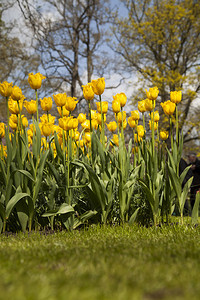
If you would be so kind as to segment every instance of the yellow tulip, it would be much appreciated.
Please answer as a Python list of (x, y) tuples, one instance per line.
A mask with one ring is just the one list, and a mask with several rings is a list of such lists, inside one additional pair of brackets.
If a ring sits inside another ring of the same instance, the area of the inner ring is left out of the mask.
[(164, 141), (169, 137), (169, 135), (168, 131), (166, 131), (162, 130), (161, 132), (160, 130), (160, 136), (161, 140), (165, 140)]
[[(123, 122), (123, 128), (124, 130), (127, 126), (127, 122), (126, 118)], [(119, 123), (119, 127), (121, 130), (122, 126), (122, 123)]]
[(117, 134), (114, 134), (112, 140), (113, 143), (117, 146), (119, 146), (119, 138)]
[(9, 127), (10, 125), (11, 129), (16, 130), (17, 128), (17, 123), (15, 123), (11, 117), (13, 115), (11, 115), (9, 119)]
[(135, 128), (137, 125), (136, 119), (135, 121), (132, 117), (129, 117), (128, 119), (128, 123), (131, 128)]
[(143, 101), (138, 101), (138, 110), (142, 113), (144, 113), (146, 111), (145, 100), (141, 100)]
[(0, 94), (4, 97), (10, 97), (12, 93), (12, 83), (13, 82), (9, 83), (6, 81), (2, 82), (4, 83), (0, 83)]
[(50, 114), (49, 113), (47, 117), (47, 114), (44, 114), (40, 117), (41, 123), (49, 123), (54, 124), (55, 120), (55, 116), (53, 116)]
[(83, 94), (85, 99), (89, 101), (93, 100), (94, 96), (94, 92), (92, 86), (91, 82), (90, 84), (89, 82), (88, 84), (84, 86), (85, 85), (82, 85), (83, 89)]
[(16, 114), (11, 114), (10, 117), (10, 121), (11, 119), (14, 123), (18, 124), (18, 118)]
[(0, 123), (0, 139), (2, 139), (5, 135), (5, 124), (4, 123)]
[(140, 119), (140, 115), (138, 110), (133, 110), (135, 111), (131, 111), (131, 116), (133, 120), (138, 121)]
[(114, 132), (117, 128), (117, 123), (115, 121), (111, 121), (113, 122), (108, 122), (110, 123), (106, 124), (108, 129), (110, 132)]
[(56, 104), (58, 107), (62, 107), (65, 106), (67, 99), (67, 94), (65, 93), (61, 93), (53, 95), (54, 100)]
[(24, 128), (28, 127), (28, 122), (27, 118), (23, 116), (22, 119), (22, 123), (23, 127), (26, 127)]
[(97, 114), (96, 110), (91, 110), (91, 118), (92, 120), (97, 119)]
[(144, 136), (145, 132), (143, 125), (138, 125), (137, 128), (137, 132), (139, 137), (142, 138)]
[(85, 132), (85, 135), (84, 136), (87, 143), (90, 143), (91, 141), (91, 136), (90, 132)]
[(140, 136), (140, 135), (135, 133), (134, 136), (134, 142), (137, 143), (141, 141), (142, 141), (142, 136)]
[(112, 101), (112, 108), (114, 113), (118, 114), (121, 110), (121, 108), (120, 101), (115, 99), (115, 100)]
[(145, 105), (146, 111), (152, 111), (153, 109), (154, 107), (155, 109), (155, 101), (153, 106), (153, 101), (148, 99), (148, 98), (143, 101), (145, 101)]
[(122, 114), (123, 116), (123, 121), (127, 120), (126, 119), (126, 111), (123, 111), (123, 115), (120, 111), (118, 114), (118, 122), (119, 124), (122, 123)]
[(181, 101), (182, 97), (182, 92), (180, 91), (173, 91), (171, 92), (170, 93), (170, 98), (171, 102), (175, 103), (176, 104), (177, 104)]
[(62, 117), (62, 113), (64, 118), (64, 116), (68, 117), (70, 112), (67, 110), (65, 106), (61, 106), (63, 107), (57, 107), (57, 110), (61, 118)]
[(52, 107), (52, 98), (50, 97), (44, 97), (42, 100), (40, 97), (40, 101), (42, 110), (46, 111), (50, 111)]
[(65, 117), (59, 119), (58, 122), (59, 120), (59, 125), (62, 129), (66, 131), (69, 130), (68, 124), (69, 120), (68, 117), (65, 116)]
[[(19, 114), (19, 108), (20, 106), (20, 111), (22, 111), (23, 105), (23, 100), (20, 100), (17, 104), (17, 101), (15, 101), (11, 98), (9, 98), (8, 105), (9, 110), (11, 114)], [(19, 102), (19, 106), (18, 108), (18, 104)]]
[(147, 98), (150, 100), (156, 100), (158, 96), (159, 92), (158, 88), (156, 87), (152, 87), (154, 88), (150, 88), (149, 91), (145, 90), (146, 92)]
[(28, 80), (29, 84), (32, 89), (36, 90), (40, 88), (42, 84), (42, 80), (46, 78), (46, 77), (42, 75), (42, 74), (38, 72), (37, 74), (36, 72), (35, 76), (33, 73), (29, 73)]
[(96, 131), (98, 129), (98, 125), (100, 130), (101, 130), (101, 125), (100, 127), (97, 121), (97, 119), (92, 119), (91, 121), (92, 125), (92, 129), (93, 127)]
[(105, 87), (105, 82), (104, 78), (99, 78), (96, 80), (92, 80), (91, 84), (92, 86), (92, 88), (95, 94), (98, 95), (99, 95), (103, 94)]
[(25, 97), (23, 96), (22, 91), (18, 86), (14, 86), (12, 89), (11, 98), (16, 101), (18, 101), (22, 99), (23, 97), (23, 101)]
[[(97, 116), (97, 121), (100, 126), (101, 124), (101, 119), (102, 121), (101, 116), (101, 114), (98, 113)], [(105, 123), (106, 121), (106, 115), (104, 113), (103, 117)]]
[(125, 93), (120, 93), (116, 94), (114, 97), (113, 95), (113, 99), (119, 101), (120, 102), (120, 106), (123, 107), (124, 107), (127, 101), (127, 95), (126, 97)]
[[(154, 111), (154, 122), (158, 122), (160, 118), (159, 113), (158, 111)], [(153, 111), (150, 115), (152, 122), (153, 120)]]
[(85, 121), (81, 123), (82, 128), (87, 129), (85, 130), (90, 130), (90, 122), (87, 118)]
[(68, 119), (68, 126), (69, 130), (73, 129), (77, 129), (78, 125), (78, 120), (76, 118), (70, 117)]
[(165, 114), (171, 116), (169, 115), (173, 115), (174, 112), (176, 107), (176, 104), (172, 102), (169, 100), (167, 102), (166, 100), (163, 104), (162, 102), (161, 105)]
[(75, 130), (74, 137), (75, 141), (78, 141), (80, 136), (80, 135), (79, 131)]
[(49, 136), (52, 132), (53, 131), (53, 127), (52, 123), (46, 122), (48, 123), (42, 123), (42, 132), (45, 137)]
[(29, 114), (34, 115), (32, 114), (36, 113), (37, 109), (37, 106), (36, 101), (32, 100), (30, 102), (26, 101), (24, 101), (24, 106)]
[(79, 123), (82, 124), (86, 119), (86, 114), (81, 113), (77, 116), (79, 117), (77, 118)]
[(97, 106), (97, 110), (100, 114), (101, 112), (101, 103), (102, 103), (102, 113), (105, 114), (107, 113), (108, 109), (108, 102), (106, 101), (103, 101), (100, 103), (101, 102), (97, 102), (96, 104)]
[(65, 107), (68, 111), (72, 111), (76, 108), (76, 104), (79, 102), (74, 100), (78, 99), (74, 97), (67, 97), (67, 101), (66, 102)]
[[(158, 122), (154, 122), (154, 131), (156, 131), (158, 127)], [(149, 127), (151, 131), (152, 129), (153, 121), (149, 121)]]

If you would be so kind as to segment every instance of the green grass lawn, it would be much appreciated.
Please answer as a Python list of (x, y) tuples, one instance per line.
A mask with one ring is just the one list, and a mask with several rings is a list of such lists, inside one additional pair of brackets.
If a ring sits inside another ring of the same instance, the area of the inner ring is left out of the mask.
[(0, 235), (0, 299), (29, 299), (37, 300), (46, 299), (50, 300), (59, 299), (96, 299), (128, 299), (199, 299), (200, 291), (200, 226), (196, 227), (178, 225), (153, 228), (131, 227), (127, 226), (105, 227), (92, 227), (86, 230), (76, 231), (70, 233), (62, 231), (58, 233), (46, 235), (40, 233), (22, 234), (8, 236)]

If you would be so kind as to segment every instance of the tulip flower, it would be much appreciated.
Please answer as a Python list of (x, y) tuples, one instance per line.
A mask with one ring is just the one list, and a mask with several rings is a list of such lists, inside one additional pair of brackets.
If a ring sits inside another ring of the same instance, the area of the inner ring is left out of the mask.
[(153, 114), (153, 111), (150, 115), (152, 121), (153, 119), (154, 116), (154, 122), (158, 122), (160, 118), (158, 110), (157, 112), (156, 110)]
[[(11, 114), (19, 114), (23, 107), (23, 100), (18, 101), (18, 103), (11, 98), (9, 98), (8, 103), (8, 107)], [(19, 109), (20, 107), (20, 111)]]
[(127, 95), (126, 97), (125, 93), (120, 93), (116, 94), (114, 97), (113, 95), (113, 99), (119, 101), (120, 103), (120, 107), (124, 107), (127, 101)]
[(117, 128), (117, 123), (114, 121), (113, 121), (107, 124), (107, 126), (108, 130), (112, 132), (114, 132)]
[(40, 101), (42, 110), (46, 111), (50, 111), (52, 107), (52, 98), (50, 97), (44, 97), (42, 100), (40, 97)]
[(145, 100), (141, 100), (143, 101), (139, 101), (138, 104), (138, 110), (142, 113), (144, 113), (146, 111)]
[(85, 130), (90, 130), (90, 120), (85, 120), (85, 121), (81, 123), (82, 128), (87, 129)]
[(142, 138), (143, 137), (145, 133), (145, 129), (144, 129), (143, 125), (138, 125), (137, 128), (137, 132), (139, 137)]
[(44, 114), (40, 117), (41, 123), (49, 123), (54, 124), (55, 120), (55, 116), (53, 116), (50, 114), (48, 114), (48, 116), (45, 114)]
[(35, 90), (40, 89), (42, 84), (42, 80), (46, 78), (46, 77), (41, 74), (42, 73), (37, 73), (34, 75), (33, 73), (29, 73), (28, 77), (28, 81), (31, 88)]
[[(156, 122), (154, 122), (154, 127), (154, 131), (156, 131), (158, 127), (158, 123)], [(150, 120), (149, 123), (149, 127), (151, 131), (153, 127), (152, 128), (153, 122), (153, 121)]]
[(98, 113), (101, 113), (101, 103), (102, 105), (102, 113), (105, 114), (107, 113), (108, 109), (108, 102), (106, 101), (102, 101), (104, 102), (96, 102), (97, 108)]
[(102, 95), (104, 91), (105, 87), (105, 82), (104, 78), (99, 78), (96, 80), (92, 80), (91, 84), (92, 86), (93, 92), (97, 95)]
[(82, 124), (86, 119), (86, 114), (81, 113), (77, 116), (79, 117), (77, 118), (79, 123)]
[(143, 100), (145, 101), (145, 105), (146, 111), (152, 111), (153, 109), (154, 107), (155, 109), (155, 101), (152, 101), (147, 98), (148, 99)]
[(57, 107), (57, 110), (61, 118), (63, 116), (64, 118), (64, 116), (68, 117), (70, 112), (67, 110), (65, 106), (62, 106), (62, 109), (61, 107)]
[(175, 103), (174, 103), (169, 100), (167, 102), (166, 100), (163, 104), (162, 102), (161, 105), (165, 114), (169, 116), (173, 115), (174, 112), (176, 107)]
[(133, 120), (138, 121), (140, 119), (140, 115), (138, 111), (136, 110), (132, 111), (131, 112), (131, 116)]
[(2, 82), (4, 83), (0, 83), (0, 93), (2, 96), (7, 98), (11, 96), (12, 92), (12, 83), (13, 82), (9, 83), (6, 81)]
[(67, 94), (65, 93), (61, 93), (53, 95), (54, 100), (56, 104), (58, 107), (62, 107), (65, 106), (67, 99)]
[(0, 125), (0, 139), (2, 139), (5, 135), (5, 124), (1, 122)]
[(160, 130), (160, 136), (161, 140), (165, 141), (169, 136), (169, 135), (168, 131), (166, 131), (162, 130), (161, 132)]
[(180, 91), (173, 91), (171, 92), (170, 93), (170, 98), (171, 102), (175, 103), (176, 104), (177, 104), (181, 101), (182, 97), (182, 92)]
[(127, 120), (126, 119), (126, 111), (121, 112), (123, 113), (119, 112), (118, 115), (118, 123), (122, 123), (122, 114), (123, 116), (123, 121)]
[(47, 136), (51, 135), (52, 131), (53, 131), (53, 127), (52, 123), (46, 122), (48, 123), (43, 123), (42, 126), (42, 132), (45, 137), (49, 137)]
[(120, 101), (115, 99), (115, 100), (112, 101), (112, 108), (114, 113), (117, 114), (121, 111), (121, 108)]
[(32, 114), (36, 113), (37, 109), (37, 105), (35, 100), (31, 100), (30, 102), (26, 101), (24, 101), (24, 106), (29, 114), (34, 115)]
[(131, 128), (136, 128), (137, 124), (136, 120), (133, 119), (132, 116), (128, 118), (128, 123)]
[(22, 123), (23, 127), (26, 127), (24, 128), (28, 127), (28, 121), (26, 117), (22, 116)]
[(79, 102), (74, 100), (78, 99), (74, 97), (67, 97), (67, 101), (66, 102), (65, 107), (68, 111), (72, 111), (76, 108), (76, 104)]
[(11, 98), (16, 101), (18, 101), (22, 99), (23, 97), (23, 99), (25, 98), (22, 93), (22, 91), (18, 86), (14, 86), (12, 89)]
[(93, 100), (94, 96), (94, 93), (91, 83), (88, 83), (88, 84), (84, 86), (85, 85), (82, 85), (83, 89), (83, 93), (84, 97), (87, 101), (89, 101)]
[(114, 134), (112, 140), (113, 143), (117, 146), (119, 146), (119, 138), (117, 134)]
[(152, 87), (154, 88), (150, 88), (148, 92), (146, 89), (146, 94), (148, 99), (151, 100), (156, 100), (158, 96), (159, 92), (158, 88), (156, 87)]
[[(100, 113), (98, 113), (97, 116), (97, 121), (100, 126), (102, 123), (102, 117)], [(103, 118), (104, 122), (106, 122), (106, 116), (104, 113)]]

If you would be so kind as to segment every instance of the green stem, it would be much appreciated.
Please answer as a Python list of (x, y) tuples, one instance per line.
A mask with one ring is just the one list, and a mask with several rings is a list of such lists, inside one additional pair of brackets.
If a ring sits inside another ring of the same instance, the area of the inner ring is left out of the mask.
[(39, 122), (39, 118), (38, 109), (38, 93), (36, 88), (35, 92), (36, 96), (36, 100), (37, 114), (37, 124)]
[(179, 135), (178, 129), (179, 131), (178, 124), (178, 107), (176, 104), (176, 137), (177, 147), (178, 145), (179, 140), (179, 136), (178, 133)]
[(9, 130), (9, 115), (10, 117), (9, 110), (8, 101), (8, 97), (6, 97), (6, 101), (7, 111), (7, 120), (8, 132)]
[(101, 116), (101, 140), (103, 147), (104, 150), (105, 148), (105, 131), (104, 116), (102, 112), (102, 106), (101, 95), (99, 95), (100, 102)]
[(142, 113), (143, 121), (144, 134), (144, 138), (146, 138), (146, 134), (145, 123), (145, 118), (144, 113)]
[(172, 120), (171, 116), (169, 116), (170, 128), (171, 144), (171, 149), (173, 154), (173, 140), (172, 127)]
[(151, 125), (152, 139), (152, 157), (154, 157), (155, 142), (155, 138), (154, 125), (154, 101), (156, 100), (152, 100), (153, 104), (153, 123), (151, 119)]

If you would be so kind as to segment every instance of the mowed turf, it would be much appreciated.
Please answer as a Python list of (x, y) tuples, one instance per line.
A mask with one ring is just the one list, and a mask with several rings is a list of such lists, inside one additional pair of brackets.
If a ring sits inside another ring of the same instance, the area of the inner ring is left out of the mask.
[(28, 234), (21, 234), (6, 236), (0, 234), (0, 299), (22, 300), (27, 299), (39, 300), (44, 299), (52, 300), (57, 299), (85, 299), (89, 300), (118, 299), (200, 299), (200, 226), (195, 227), (184, 225), (145, 228), (137, 226), (131, 227), (127, 226), (106, 227), (92, 227), (84, 230), (69, 232), (60, 232), (47, 235), (43, 233), (35, 232)]

